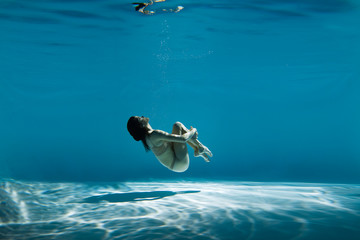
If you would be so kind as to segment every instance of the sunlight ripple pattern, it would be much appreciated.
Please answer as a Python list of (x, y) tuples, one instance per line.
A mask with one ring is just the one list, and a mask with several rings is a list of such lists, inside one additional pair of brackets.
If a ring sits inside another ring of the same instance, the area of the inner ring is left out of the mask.
[(360, 187), (356, 185), (344, 185), (289, 183), (272, 183), (201, 181), (141, 182), (87, 184), (83, 183), (49, 183), (3, 180), (0, 184), (0, 239), (112, 239), (263, 239), (334, 239), (338, 238), (355, 239), (360, 233), (360, 197)]

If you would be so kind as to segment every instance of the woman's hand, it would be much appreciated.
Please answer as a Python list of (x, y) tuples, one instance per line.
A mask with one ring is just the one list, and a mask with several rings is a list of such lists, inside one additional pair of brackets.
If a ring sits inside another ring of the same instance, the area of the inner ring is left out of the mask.
[(194, 131), (193, 135), (192, 135), (191, 139), (196, 140), (198, 137), (198, 133), (196, 128), (193, 128), (191, 125), (190, 131)]

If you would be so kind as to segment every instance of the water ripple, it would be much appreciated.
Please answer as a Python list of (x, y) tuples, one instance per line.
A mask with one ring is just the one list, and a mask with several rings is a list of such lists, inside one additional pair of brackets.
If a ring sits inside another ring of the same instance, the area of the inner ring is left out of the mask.
[(356, 185), (296, 184), (278, 183), (210, 182), (138, 182), (103, 184), (56, 183), (33, 183), (14, 181), (2, 181), (0, 195), (3, 207), (5, 201), (9, 205), (1, 210), (0, 216), (7, 214), (8, 218), (1, 217), (0, 232), (0, 239), (142, 239), (257, 239), (266, 237), (270, 239), (315, 239), (321, 234), (340, 237), (343, 233), (353, 237), (360, 233), (358, 223), (360, 219), (358, 196), (360, 191), (360, 187)]

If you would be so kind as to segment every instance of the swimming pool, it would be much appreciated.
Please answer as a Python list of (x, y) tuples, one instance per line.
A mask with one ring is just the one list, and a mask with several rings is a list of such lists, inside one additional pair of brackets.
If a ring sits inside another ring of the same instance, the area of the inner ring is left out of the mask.
[[(172, 195), (150, 202), (162, 206), (169, 199), (170, 209), (177, 208), (170, 199), (185, 198), (188, 202), (200, 197), (216, 202), (218, 195), (207, 198), (207, 192), (195, 182), (208, 182), (221, 185), (226, 189), (252, 182), (261, 189), (268, 182), (277, 187), (293, 183), (297, 187), (304, 187), (303, 182), (325, 184), (328, 191), (355, 204), (342, 203), (355, 214), (345, 220), (349, 223), (358, 218), (358, 197), (350, 194), (360, 181), (360, 126), (359, 61), (360, 55), (359, 2), (350, 0), (279, 0), (265, 1), (253, 0), (203, 1), (177, 0), (155, 3), (147, 8), (156, 14), (146, 15), (136, 11), (131, 1), (113, 0), (33, 0), (5, 0), (0, 2), (0, 27), (3, 33), (0, 38), (0, 133), (0, 175), (5, 185), (14, 181), (39, 193), (43, 183), (69, 183), (72, 189), (88, 182), (105, 183), (129, 183), (146, 182), (150, 185), (160, 183), (156, 191), (201, 191), (197, 193)], [(147, 116), (154, 128), (171, 132), (172, 124), (178, 121), (198, 129), (200, 140), (215, 154), (210, 163), (194, 157), (190, 149), (190, 167), (185, 173), (174, 173), (163, 167), (151, 153), (145, 153), (142, 144), (134, 141), (126, 130), (127, 119), (132, 115)], [(11, 189), (4, 189), (3, 198), (18, 204), (33, 205), (33, 199), (15, 199)], [(184, 181), (194, 183), (191, 187), (178, 190), (175, 183)], [(343, 184), (344, 192), (337, 193), (333, 184)], [(242, 201), (240, 196), (231, 209), (239, 210)], [(219, 213), (226, 210), (217, 206), (210, 210)], [(351, 233), (359, 233), (359, 226), (351, 226)], [(179, 12), (162, 11), (179, 7), (184, 7)], [(140, 191), (137, 187), (130, 190), (118, 189), (118, 192)], [(320, 239), (315, 234), (298, 238)], [(330, 219), (323, 229), (329, 229), (334, 222)], [(94, 195), (107, 193), (89, 190)], [(105, 238), (102, 232), (93, 239)], [(242, 196), (241, 189), (231, 190)], [(230, 232), (240, 234), (235, 226)], [(205, 220), (200, 212), (197, 221)], [(38, 220), (30, 216), (27, 223)], [(201, 231), (193, 230), (192, 238)], [(280, 235), (284, 239), (295, 235)], [(246, 229), (241, 237), (249, 236)], [(338, 232), (348, 232), (345, 227)], [(50, 217), (53, 223), (56, 213)], [(0, 232), (9, 227), (5, 224)], [(224, 235), (215, 235), (224, 240)]]

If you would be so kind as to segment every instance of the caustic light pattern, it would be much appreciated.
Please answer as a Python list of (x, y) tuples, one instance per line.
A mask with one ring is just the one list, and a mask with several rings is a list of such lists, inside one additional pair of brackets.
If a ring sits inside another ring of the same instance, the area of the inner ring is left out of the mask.
[(135, 182), (100, 184), (70, 183), (55, 183), (25, 182), (5, 180), (1, 182), (0, 195), (0, 239), (38, 239), (102, 239), (110, 240), (121, 239), (317, 239), (358, 239), (360, 232), (360, 187), (356, 185), (338, 185), (291, 183), (260, 183), (238, 182), (193, 182), (189, 181), (171, 182)]

